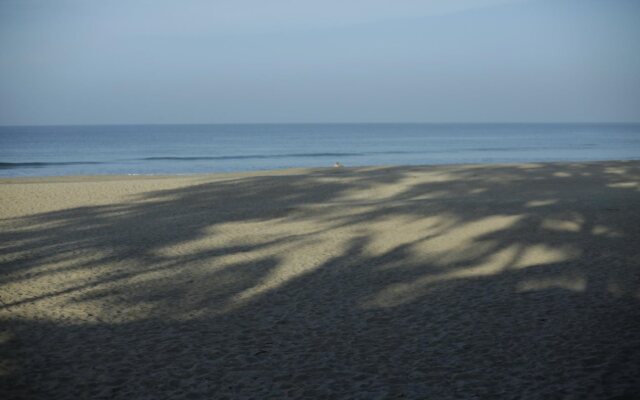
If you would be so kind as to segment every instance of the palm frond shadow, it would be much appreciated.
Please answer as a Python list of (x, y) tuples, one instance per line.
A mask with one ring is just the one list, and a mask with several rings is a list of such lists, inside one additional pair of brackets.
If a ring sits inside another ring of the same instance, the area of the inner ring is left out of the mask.
[[(177, 189), (153, 191), (119, 204), (81, 207), (0, 221), (2, 303), (0, 307), (6, 338), (1, 344), (7, 372), (0, 380), (8, 392), (38, 398), (50, 395), (130, 397), (172, 394), (295, 397), (403, 396), (437, 398), (555, 393), (623, 395), (638, 389), (635, 377), (640, 376), (640, 215), (640, 165), (631, 163), (613, 163), (348, 169), (207, 181)], [(46, 319), (47, 306), (63, 310)], [(42, 284), (48, 280), (60, 283), (55, 287)]]

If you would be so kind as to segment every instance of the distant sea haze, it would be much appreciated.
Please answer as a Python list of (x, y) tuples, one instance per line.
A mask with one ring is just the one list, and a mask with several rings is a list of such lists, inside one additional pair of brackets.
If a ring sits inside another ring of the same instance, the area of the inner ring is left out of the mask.
[(640, 124), (214, 124), (210, 125), (161, 125), (0, 127), (0, 177), (125, 174), (181, 174), (265, 170), (299, 167), (329, 167), (338, 161), (346, 166), (450, 164), (461, 163), (502, 163), (572, 161), (623, 160), (640, 159)]

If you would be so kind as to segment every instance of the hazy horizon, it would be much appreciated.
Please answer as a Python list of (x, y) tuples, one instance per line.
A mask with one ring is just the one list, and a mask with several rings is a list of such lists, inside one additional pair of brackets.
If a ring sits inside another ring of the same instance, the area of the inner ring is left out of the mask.
[(108, 2), (65, 0), (53, 3), (9, 0), (0, 2), (0, 106), (0, 126), (65, 125), (351, 123), (636, 123), (640, 122), (640, 2), (632, 0), (501, 0), (406, 1), (298, 2), (278, 0), (265, 4), (256, 0), (206, 2), (191, 0), (178, 4), (167, 1), (118, 1)]
[(263, 125), (369, 125), (418, 125), (451, 126), (459, 125), (463, 126), (502, 125), (520, 125), (524, 126), (529, 125), (582, 125), (586, 126), (603, 125), (640, 125), (640, 121), (624, 121), (620, 122), (602, 121), (578, 122), (567, 121), (551, 122), (530, 122), (526, 121), (504, 122), (499, 121), (471, 122), (447, 122), (411, 121), (389, 122), (382, 121), (378, 122), (357, 121), (341, 122), (334, 122), (330, 121), (324, 122), (290, 122), (287, 121), (283, 122), (174, 122), (152, 123), (142, 122), (120, 123), (74, 123), (52, 124), (0, 124), (0, 127), (9, 128), (15, 127), (20, 128), (36, 127), (40, 128), (53, 127), (72, 127), (93, 126), (97, 127), (112, 126), (187, 126), (192, 125), (196, 126), (221, 125), (254, 125), (258, 126)]

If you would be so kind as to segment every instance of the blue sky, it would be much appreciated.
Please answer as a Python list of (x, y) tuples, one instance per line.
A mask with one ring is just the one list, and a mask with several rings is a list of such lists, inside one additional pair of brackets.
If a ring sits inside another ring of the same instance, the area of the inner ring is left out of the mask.
[(76, 1), (0, 0), (0, 124), (59, 124), (301, 122), (640, 122), (640, 0), (552, 0), (340, 1), (246, 0), (180, 1), (152, 0)]

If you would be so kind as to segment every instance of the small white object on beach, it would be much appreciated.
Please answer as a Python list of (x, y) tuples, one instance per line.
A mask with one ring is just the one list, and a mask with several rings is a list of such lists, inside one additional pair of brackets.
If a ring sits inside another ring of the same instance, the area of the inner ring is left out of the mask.
[(344, 166), (339, 162), (335, 162), (334, 166), (333, 164), (334, 168), (341, 168)]

